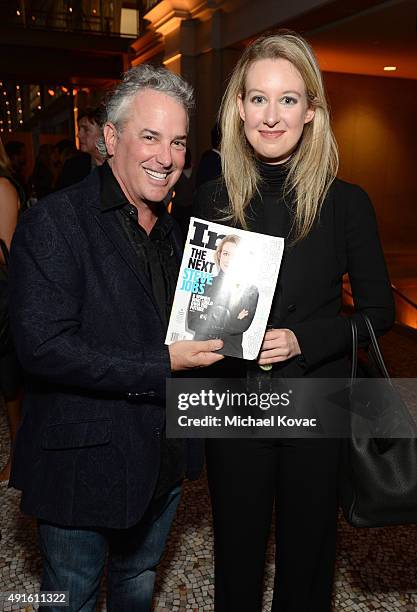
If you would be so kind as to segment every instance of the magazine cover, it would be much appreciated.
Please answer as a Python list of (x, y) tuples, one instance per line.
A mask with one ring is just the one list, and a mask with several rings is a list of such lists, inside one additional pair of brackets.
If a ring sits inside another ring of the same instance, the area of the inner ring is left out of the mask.
[(225, 355), (252, 360), (257, 358), (265, 331), (276, 285), (284, 247), (284, 239), (234, 228), (192, 217), (190, 223), (165, 343), (169, 344), (179, 340), (203, 340), (221, 338), (225, 344), (220, 352)]

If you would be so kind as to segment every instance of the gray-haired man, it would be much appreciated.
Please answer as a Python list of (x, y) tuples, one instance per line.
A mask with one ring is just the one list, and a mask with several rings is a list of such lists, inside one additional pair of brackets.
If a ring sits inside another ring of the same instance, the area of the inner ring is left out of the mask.
[(164, 347), (164, 338), (175, 286), (180, 252), (177, 229), (161, 203), (183, 171), (192, 90), (181, 78), (160, 67), (142, 66), (129, 70), (108, 103), (104, 142), (109, 160), (78, 185), (48, 197), (24, 215), (14, 238), (11, 266), (11, 306), (16, 347), (28, 377), (23, 420), (15, 448), (11, 485), (22, 490), (22, 511), (38, 517), (40, 545), (44, 563), (42, 591), (69, 591), (69, 611), (94, 611), (101, 577), (109, 551), (108, 609), (114, 612), (150, 610), (155, 573), (179, 499), (181, 481), (187, 470), (197, 471), (200, 458), (182, 443), (164, 439), (164, 381), (172, 372), (211, 364), (222, 358), (216, 352), (222, 341), (180, 342)]

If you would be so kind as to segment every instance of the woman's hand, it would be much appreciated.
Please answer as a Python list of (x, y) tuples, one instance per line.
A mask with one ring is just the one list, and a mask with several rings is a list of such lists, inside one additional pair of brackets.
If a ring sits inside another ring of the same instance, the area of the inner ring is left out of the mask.
[(260, 365), (264, 365), (281, 362), (285, 361), (293, 357), (302, 354), (295, 334), (290, 329), (269, 329), (265, 334), (257, 363)]
[(245, 309), (243, 309), (238, 315), (237, 317), (240, 321), (249, 315), (249, 311)]

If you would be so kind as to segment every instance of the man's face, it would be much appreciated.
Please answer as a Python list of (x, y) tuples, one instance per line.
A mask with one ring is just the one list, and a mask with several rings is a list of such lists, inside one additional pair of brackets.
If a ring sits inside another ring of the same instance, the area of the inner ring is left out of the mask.
[(92, 155), (96, 154), (96, 144), (100, 135), (100, 128), (96, 123), (92, 122), (85, 116), (81, 118), (78, 124), (78, 135), (80, 147), (81, 151)]
[(188, 127), (187, 115), (183, 106), (172, 97), (158, 91), (147, 89), (136, 95), (127, 111), (128, 120), (118, 133), (113, 124), (109, 123), (103, 128), (108, 153), (112, 156), (110, 163), (113, 171), (123, 191), (131, 203), (138, 205), (150, 202), (159, 202), (163, 200), (180, 176), (184, 165)]

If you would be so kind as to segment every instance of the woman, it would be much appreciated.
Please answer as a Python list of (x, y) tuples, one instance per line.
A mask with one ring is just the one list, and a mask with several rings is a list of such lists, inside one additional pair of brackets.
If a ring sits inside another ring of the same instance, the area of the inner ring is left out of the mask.
[[(210, 299), (202, 313), (200, 308), (201, 301), (200, 294), (193, 294), (190, 301), (187, 320), (187, 325), (190, 330), (195, 332), (194, 340), (222, 339), (224, 343), (221, 353), (238, 357), (243, 357), (243, 349), (242, 345), (243, 333), (249, 329), (254, 317), (259, 295), (257, 288), (253, 285), (249, 286), (242, 282), (242, 278), (236, 276), (233, 272), (233, 264), (240, 241), (239, 235), (227, 235), (219, 243), (214, 254), (214, 260), (219, 272), (213, 279), (212, 284), (206, 284), (203, 296)], [(198, 309), (192, 308), (197, 300)]]
[[(377, 231), (374, 211), (365, 192), (358, 187), (336, 179), (338, 160), (320, 70), (310, 46), (299, 36), (287, 31), (259, 38), (245, 50), (232, 75), (221, 108), (223, 182), (209, 182), (198, 191), (196, 216), (286, 238), (286, 246), (268, 325), (257, 364), (225, 359), (222, 376), (255, 378), (264, 391), (272, 377), (344, 377), (349, 374), (350, 322), (341, 315), (343, 274), (348, 271), (353, 292), (360, 340), (367, 340), (366, 329), (359, 312), (367, 313), (378, 334), (387, 331), (393, 323), (393, 299)], [(273, 506), (275, 502), (277, 552), (273, 612), (326, 612), (330, 610), (335, 557), (340, 441), (335, 439), (210, 439), (207, 443), (207, 463), (214, 518), (216, 577), (215, 612), (256, 612), (261, 610), (264, 562)]]
[[(24, 200), (23, 190), (12, 176), (11, 164), (0, 138), (0, 238), (9, 250), (13, 234), (15, 230), (21, 204)], [(12, 350), (0, 358), (0, 392), (4, 397), (9, 424), (12, 446), (16, 433), (21, 417), (20, 394), (20, 369), (14, 351)], [(10, 457), (7, 463), (0, 472), (0, 484), (7, 484), (10, 474)], [(0, 250), (0, 264), (5, 265), (3, 254)]]

